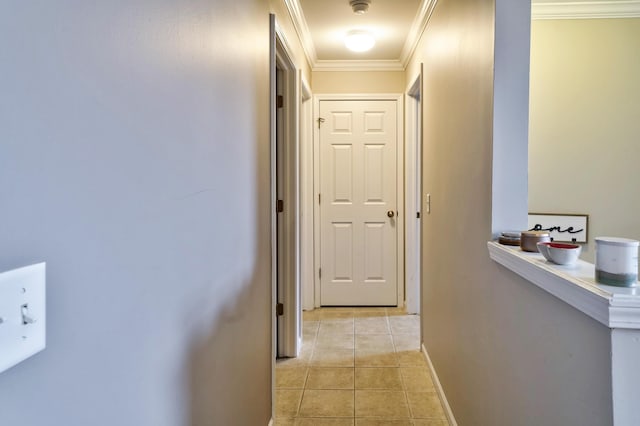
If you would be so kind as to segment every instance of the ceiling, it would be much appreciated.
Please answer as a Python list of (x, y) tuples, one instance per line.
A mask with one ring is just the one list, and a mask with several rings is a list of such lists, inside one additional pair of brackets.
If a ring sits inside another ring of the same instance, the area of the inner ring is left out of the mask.
[[(318, 60), (375, 60), (396, 59), (400, 58), (401, 54), (412, 24), (418, 12), (421, 0), (373, 0), (368, 12), (358, 16), (353, 12), (348, 0), (299, 0), (305, 17), (311, 33), (311, 37), (315, 47)], [(354, 29), (370, 31), (376, 39), (376, 47), (367, 52), (355, 53), (345, 49), (343, 38), (346, 33)]]
[[(352, 10), (348, 0), (284, 0), (293, 19), (296, 30), (302, 41), (308, 60), (313, 70), (341, 70), (345, 69), (378, 70), (403, 70), (407, 63), (437, 3), (449, 0), (372, 0), (368, 12), (362, 15), (356, 15)], [(640, 17), (640, 0), (532, 0), (532, 18), (537, 19), (567, 19)], [(376, 39), (376, 45), (369, 52), (355, 53), (345, 49), (343, 38), (348, 31), (358, 29), (370, 30)]]

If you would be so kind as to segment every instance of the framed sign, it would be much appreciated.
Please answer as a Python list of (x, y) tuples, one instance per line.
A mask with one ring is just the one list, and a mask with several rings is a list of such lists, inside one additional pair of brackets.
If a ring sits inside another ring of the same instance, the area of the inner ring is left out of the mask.
[(542, 213), (529, 213), (528, 218), (528, 230), (550, 231), (553, 241), (565, 242), (584, 243), (588, 242), (588, 215), (578, 214), (564, 214)]

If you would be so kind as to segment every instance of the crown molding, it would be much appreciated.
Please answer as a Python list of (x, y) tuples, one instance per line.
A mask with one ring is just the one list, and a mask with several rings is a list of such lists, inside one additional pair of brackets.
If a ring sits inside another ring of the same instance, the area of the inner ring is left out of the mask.
[(401, 61), (397, 60), (317, 60), (313, 66), (313, 70), (316, 71), (404, 71), (405, 67)]
[(305, 18), (302, 9), (298, 0), (284, 0), (285, 5), (293, 22), (294, 28), (300, 40), (308, 62), (313, 69), (315, 64), (318, 60), (314, 44)]
[(623, 0), (621, 1), (595, 1), (573, 2), (558, 2), (532, 3), (532, 20), (538, 20), (565, 19), (603, 19), (626, 18), (636, 18), (640, 17), (640, 0)]
[(418, 13), (414, 19), (400, 56), (400, 61), (405, 68), (408, 64), (428, 23), (435, 8), (438, 0), (422, 0)]
[[(397, 71), (404, 70), (413, 54), (437, 4), (438, 0), (422, 0), (416, 17), (412, 25), (402, 50), (399, 60), (373, 60), (369, 61), (361, 60), (318, 60), (314, 44), (306, 21), (299, 0), (284, 0), (285, 4), (310, 66), (313, 71), (343, 71), (348, 70), (371, 71)], [(612, 1), (555, 2), (532, 3), (532, 20), (572, 19), (640, 18), (640, 0), (616, 0)]]

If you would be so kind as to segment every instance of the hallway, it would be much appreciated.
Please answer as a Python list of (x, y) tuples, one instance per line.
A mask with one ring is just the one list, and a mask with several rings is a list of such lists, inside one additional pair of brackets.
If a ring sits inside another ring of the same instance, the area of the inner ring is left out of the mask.
[(444, 426), (448, 424), (423, 355), (419, 349), (419, 317), (405, 314), (403, 310), (395, 308), (324, 308), (304, 313), (304, 332), (302, 353), (299, 358), (278, 360), (276, 366), (276, 426), (305, 425), (356, 425), (415, 425)]

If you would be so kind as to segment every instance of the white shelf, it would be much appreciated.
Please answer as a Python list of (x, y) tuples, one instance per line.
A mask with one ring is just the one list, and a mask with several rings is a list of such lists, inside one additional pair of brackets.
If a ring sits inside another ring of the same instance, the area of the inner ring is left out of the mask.
[(593, 264), (580, 260), (573, 266), (559, 265), (548, 262), (538, 253), (523, 252), (519, 247), (512, 247), (499, 244), (495, 242), (489, 242), (488, 247), (491, 259), (502, 265), (563, 301), (593, 318), (610, 328), (640, 329), (640, 289), (638, 285), (627, 288), (602, 285), (595, 282), (595, 268)]

